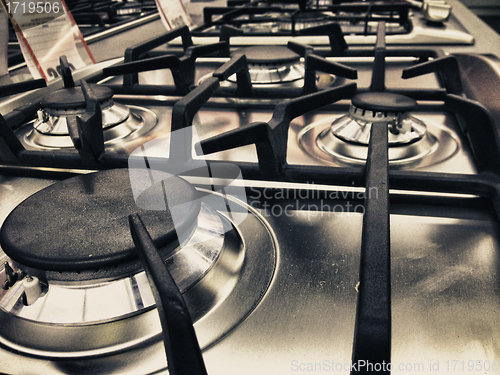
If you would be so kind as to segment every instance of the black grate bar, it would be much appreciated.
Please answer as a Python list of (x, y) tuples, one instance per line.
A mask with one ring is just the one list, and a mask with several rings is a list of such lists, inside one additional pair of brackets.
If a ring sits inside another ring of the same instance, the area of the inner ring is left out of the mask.
[(303, 114), (333, 103), (339, 100), (352, 97), (356, 91), (356, 84), (352, 83), (343, 86), (310, 94), (278, 104), (275, 109), (271, 120), (267, 123), (263, 122), (253, 123), (213, 137), (201, 142), (196, 151), (199, 155), (202, 151), (207, 154), (252, 144), (256, 145), (259, 163), (262, 173), (270, 178), (276, 178), (282, 175), (287, 164), (286, 159), (288, 136), (288, 130), (291, 120)]
[(458, 62), (455, 56), (447, 56), (443, 57), (440, 57), (434, 60), (425, 62), (407, 69), (403, 70), (402, 77), (403, 79), (411, 78), (430, 73), (439, 73), (443, 81), (445, 86), (450, 94), (463, 95), (463, 87)]
[[(263, 88), (253, 85), (251, 90), (243, 89), (237, 87), (222, 86), (213, 93), (212, 97), (231, 97), (251, 99), (274, 99), (279, 98), (281, 99), (296, 98), (303, 94), (305, 88), (301, 87), (285, 87)], [(115, 94), (136, 95), (150, 95), (179, 96), (180, 94), (175, 86), (167, 85), (155, 85), (139, 84), (132, 86), (125, 86), (117, 84), (107, 84), (106, 86), (112, 89)], [(408, 96), (416, 100), (439, 101), (443, 101), (446, 95), (446, 89), (429, 89), (421, 88), (411, 89), (402, 88), (398, 89), (386, 89), (386, 91)], [(369, 89), (360, 88), (357, 93), (369, 91)], [(11, 124), (7, 117), (12, 115), (6, 114), (6, 120)]]
[(16, 156), (17, 156), (24, 150), (24, 146), (23, 146), (2, 115), (0, 113), (0, 135), (5, 142), (9, 147), (11, 152)]
[(105, 152), (104, 137), (102, 126), (102, 111), (98, 100), (94, 93), (85, 80), (81, 80), (81, 86), (86, 103), (86, 112), (81, 116), (76, 116), (75, 121), (70, 121), (74, 116), (68, 116), (68, 127), (72, 140), (82, 159), (86, 163), (91, 165), (96, 164), (100, 156)]
[(252, 85), (249, 73), (247, 61), (245, 54), (238, 54), (219, 68), (213, 73), (213, 77), (217, 78), (221, 81), (227, 80), (231, 75), (236, 74), (237, 82), (237, 88), (235, 94), (242, 95), (248, 95), (252, 93)]
[(172, 109), (170, 152), (169, 164), (172, 171), (183, 169), (183, 166), (192, 162), (193, 142), (193, 128), (192, 124), (194, 117), (199, 110), (209, 99), (219, 86), (219, 79), (212, 77), (203, 82), (203, 83), (177, 102)]
[[(371, 132), (366, 169), (366, 176), (365, 211), (363, 219), (363, 225), (355, 331), (352, 358), (353, 363), (352, 374), (379, 373), (387, 375), (390, 371), (381, 367), (390, 363), (391, 355), (391, 296), (390, 273), (390, 241), (389, 208), (388, 157), (388, 142), (387, 123), (373, 123)], [(375, 371), (363, 366), (370, 364), (382, 371)]]
[(184, 299), (175, 282), (160, 256), (145, 226), (138, 214), (129, 215), (129, 223), (133, 240), (146, 272), (155, 300), (161, 323), (163, 335), (163, 340), (167, 357), (169, 373), (173, 375), (202, 375), (207, 374), (200, 347), (194, 330), (193, 323)]
[(385, 89), (385, 58), (386, 54), (385, 41), (385, 22), (379, 22), (377, 29), (377, 36), (375, 48), (374, 53), (374, 60), (372, 74), (372, 79), (371, 83), (370, 90), (374, 92), (383, 92)]
[(348, 48), (347, 43), (345, 40), (342, 30), (339, 24), (334, 22), (331, 22), (326, 24), (307, 28), (303, 29), (299, 31), (299, 35), (328, 35), (330, 44), (331, 54), (333, 56), (340, 56), (344, 54)]
[(138, 84), (138, 73), (141, 72), (162, 69), (169, 69), (171, 70), (175, 85), (180, 94), (184, 95), (189, 92), (194, 83), (195, 75), (195, 62), (197, 58), (206, 55), (222, 50), (226, 48), (226, 43), (220, 41), (219, 43), (197, 46), (192, 46), (188, 47), (183, 56), (179, 57), (175, 55), (167, 55), (148, 58), (135, 61), (126, 62), (121, 64), (103, 69), (103, 76), (110, 76), (124, 74), (124, 86), (132, 86)]
[[(435, 58), (442, 57), (444, 53), (440, 48), (413, 48), (394, 46), (386, 47), (386, 56), (408, 57), (414, 57), (420, 59), (421, 62), (426, 61), (430, 58)], [(362, 46), (354, 48), (351, 47), (345, 50), (340, 54), (332, 54), (331, 48), (328, 47), (314, 46), (314, 53), (326, 57), (333, 57), (337, 56), (350, 57), (374, 57), (374, 47), (362, 47)], [(318, 33), (318, 35), (323, 35), (322, 33)]]
[(35, 102), (30, 104), (19, 107), (8, 113), (4, 115), (4, 120), (8, 123), (10, 128), (14, 129), (34, 119), (38, 111), (41, 107), (40, 102)]
[[(193, 45), (191, 34), (187, 25), (173, 30), (172, 30), (158, 37), (149, 40), (126, 49), (124, 57), (124, 62), (131, 62), (137, 60), (147, 52), (151, 50), (175, 39), (181, 37), (184, 51), (186, 51), (189, 47)], [(124, 84), (131, 85), (138, 83), (138, 73), (132, 73), (124, 77)]]
[[(227, 23), (239, 16), (244, 15), (248, 15), (263, 14), (267, 12), (279, 12), (283, 10), (279, 7), (270, 7), (248, 8), (242, 8), (220, 7), (205, 7), (203, 10), (203, 14), (204, 24), (208, 25), (212, 25), (214, 23)], [(214, 16), (222, 16), (218, 18), (214, 20)]]
[[(500, 196), (500, 179), (497, 175), (485, 172), (478, 175), (392, 170), (389, 172), (391, 189), (441, 193), (464, 194), (477, 195), (489, 199)], [(362, 167), (343, 167), (335, 168), (320, 166), (287, 165), (283, 171), (283, 175), (278, 178), (270, 178), (262, 173), (257, 163), (245, 162), (231, 162), (241, 170), (243, 179), (248, 180), (277, 181), (286, 181), (296, 183), (309, 183), (313, 181), (317, 184), (336, 186), (360, 187), (364, 186), (364, 175)], [(10, 175), (26, 173), (29, 177), (30, 168), (42, 167), (50, 173), (49, 168), (62, 169), (102, 170), (113, 168), (124, 168), (128, 166), (129, 156), (125, 154), (105, 154), (98, 160), (102, 163), (96, 167), (91, 167), (84, 164), (76, 150), (66, 151), (35, 151), (27, 150), (21, 152), (19, 160), (15, 162), (11, 162), (0, 169)], [(166, 163), (169, 159), (150, 157), (150, 163)], [(207, 160), (208, 165), (215, 165), (222, 162), (214, 160)], [(43, 170), (39, 170), (39, 176), (43, 175)], [(181, 175), (190, 175), (187, 172)]]
[(500, 138), (498, 129), (496, 127), (494, 118), (491, 114), (485, 107), (474, 101), (455, 95), (446, 95), (445, 104), (447, 108), (458, 115), (459, 124), (463, 133), (466, 135), (469, 140), (477, 167), (479, 171), (500, 174)]
[[(214, 24), (241, 23), (246, 23), (248, 19), (242, 20), (237, 18), (241, 16), (264, 15), (271, 12), (279, 14), (278, 16), (270, 17), (271, 20), (282, 19), (287, 16), (291, 15), (293, 23), (293, 17), (296, 13), (294, 9), (290, 9), (278, 7), (205, 7), (203, 13), (204, 23), (206, 27)], [(405, 2), (400, 1), (392, 3), (380, 2), (372, 2), (370, 5), (365, 2), (335, 4), (322, 7), (322, 11), (341, 12), (365, 13), (372, 19), (371, 14), (378, 13), (392, 12), (388, 15), (378, 14), (377, 19), (383, 18), (389, 21), (396, 21), (402, 24), (408, 22), (409, 8), (409, 4)], [(349, 20), (358, 20), (361, 18), (354, 16), (342, 17)], [(310, 11), (315, 12), (315, 9), (311, 10), (304, 7), (299, 11), (306, 13)], [(330, 20), (335, 21), (337, 18), (333, 15)], [(364, 21), (365, 16), (361, 17)], [(394, 14), (398, 15), (397, 19)]]
[(130, 47), (126, 49), (124, 58), (126, 62), (134, 61), (140, 58), (140, 56), (153, 49), (169, 42), (179, 37), (183, 38), (182, 39), (183, 45), (184, 50), (193, 45), (190, 32), (188, 26), (185, 26), (172, 30), (160, 36), (138, 44), (134, 46)]
[(46, 87), (46, 83), (44, 79), (36, 79), (38, 80), (33, 80), (12, 84), (0, 86), (0, 97), (4, 97), (17, 94), (36, 89)]

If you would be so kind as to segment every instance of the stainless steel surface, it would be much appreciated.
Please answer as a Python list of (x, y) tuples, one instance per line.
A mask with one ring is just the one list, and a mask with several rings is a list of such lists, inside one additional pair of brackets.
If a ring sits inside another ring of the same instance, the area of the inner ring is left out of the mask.
[[(475, 15), (459, 0), (447, 0), (446, 3), (450, 5), (452, 9), (451, 19), (455, 25), (451, 27), (450, 31), (446, 30), (441, 39), (436, 39), (437, 30), (425, 28), (425, 22), (421, 19), (423, 27), (417, 26), (409, 36), (394, 37), (388, 35), (387, 43), (395, 45), (416, 44), (420, 46), (426, 45), (432, 47), (438, 46), (448, 53), (476, 53), (500, 55), (500, 36), (485, 23)], [(200, 25), (203, 6), (226, 6), (225, 0), (216, 0), (214, 1), (192, 2), (188, 8), (192, 18), (198, 20), (194, 24)], [(236, 37), (233, 45), (265, 44), (272, 45), (288, 43), (289, 38), (281, 37), (272, 38), (264, 37), (257, 38), (253, 41)], [(376, 41), (373, 36), (359, 37), (347, 35), (346, 39), (349, 44), (359, 45), (372, 44)], [(328, 45), (328, 40), (324, 39), (295, 37), (295, 41), (306, 43)], [(195, 43), (207, 43), (218, 42), (217, 38), (195, 38)], [(162, 27), (161, 21), (157, 20), (150, 24), (156, 24), (156, 30)]]
[(447, 0), (447, 3), (451, 5), (453, 10), (452, 14), (457, 20), (462, 25), (474, 36), (474, 41), (473, 45), (468, 47), (459, 45), (453, 46), (443, 46), (443, 51), (451, 53), (467, 53), (490, 54), (497, 56), (500, 56), (500, 35), (498, 34), (485, 23), (471, 12), (469, 9), (458, 0)]
[[(393, 214), (391, 218), (391, 230), (393, 318), (393, 363), (397, 373), (431, 373), (432, 366), (439, 362), (437, 373), (467, 373), (467, 360), (493, 363), (499, 360), (498, 340), (499, 334), (495, 311), (499, 308), (499, 300), (496, 292), (498, 279), (498, 243), (496, 234), (498, 223), (491, 223), (487, 217), (467, 220), (463, 219)], [(292, 246), (286, 228), (277, 237), (291, 249), (287, 262), (282, 263), (275, 285), (292, 285), (291, 294), (296, 294), (297, 298), (286, 297), (272, 290), (256, 312), (227, 340), (205, 354), (209, 369), (216, 373), (231, 373), (242, 363), (253, 363), (252, 359), (259, 358), (258, 364), (236, 370), (243, 374), (260, 373), (285, 374), (306, 371), (317, 374), (330, 371), (339, 363), (338, 373), (348, 374), (354, 323), (350, 314), (354, 312), (357, 277), (357, 266), (359, 247), (361, 215), (351, 214), (342, 216), (323, 229), (340, 240), (316, 245), (305, 239), (296, 246)], [(294, 217), (288, 220), (291, 226), (301, 218), (307, 221), (307, 213), (294, 211)], [(279, 323), (273, 325), (270, 318), (285, 308), (289, 314), (280, 314)], [(224, 354), (230, 361), (221, 363), (216, 356)], [(313, 223), (321, 222), (324, 217), (319, 212)], [(465, 360), (465, 371), (454, 364)], [(471, 371), (471, 373), (496, 373), (490, 367), (489, 371)], [(310, 303), (316, 307), (312, 313), (307, 307)], [(261, 331), (257, 338), (253, 332), (257, 327)]]
[(124, 24), (96, 34), (94, 34), (84, 39), (88, 45), (90, 45), (95, 42), (107, 39), (115, 35), (121, 34), (126, 31), (131, 30), (144, 25), (150, 22), (160, 19), (160, 15), (158, 13), (150, 15), (141, 17), (136, 20)]
[[(302, 185), (247, 181), (249, 203), (238, 203), (252, 214), (236, 230), (237, 248), (224, 249), (223, 254), (201, 281), (184, 294), (194, 293), (201, 303), (189, 305), (196, 318), (195, 326), (209, 374), (242, 374), (349, 373), (354, 332), (364, 198), (377, 199), (377, 191), (319, 186), (312, 182)], [(500, 309), (499, 286), (499, 221), (484, 200), (469, 196), (446, 197), (439, 201), (414, 192), (391, 191), (392, 359), (394, 373), (496, 374), (500, 357), (500, 334), (497, 316)], [(78, 358), (63, 358), (71, 348), (62, 347), (52, 326), (40, 320), (37, 348), (13, 350), (0, 343), (0, 371), (9, 374), (166, 374), (168, 371), (156, 309), (120, 318), (121, 312), (114, 316), (109, 333), (92, 324), (80, 326), (84, 334), (74, 327), (60, 326), (62, 332), (96, 338), (88, 348), (82, 342)], [(455, 0), (447, 0), (453, 8), (452, 18), (475, 37), (472, 45), (440, 45), (448, 53), (457, 53), (467, 94), (483, 102), (500, 122), (498, 61), (469, 53), (493, 53), (500, 57), (500, 38)], [(433, 172), (477, 173), (468, 144), (459, 130), (455, 118), (441, 107), (431, 113), (429, 102), (410, 114), (426, 124), (427, 148), (414, 150), (403, 167)], [(335, 106), (298, 117), (292, 122), (289, 133), (288, 163), (304, 165), (342, 165), (317, 146), (317, 136), (348, 111), (349, 102), (344, 101)], [(201, 139), (254, 122), (267, 121), (272, 117), (271, 100), (240, 106), (237, 100), (215, 99), (195, 115), (194, 124)], [(0, 223), (27, 196), (56, 181), (0, 176)], [(142, 142), (169, 134), (173, 98), (158, 97), (146, 107), (159, 118), (153, 133), (124, 146), (108, 145), (109, 150), (132, 152)], [(414, 87), (427, 89), (441, 87), (434, 73), (406, 81), (400, 78), (402, 69), (417, 63), (414, 59), (388, 58), (386, 81), (388, 88)], [(122, 48), (145, 36), (131, 31), (91, 44), (104, 58), (114, 56), (115, 45), (108, 53), (105, 47), (117, 43)], [(358, 87), (365, 89), (370, 86), (372, 59), (337, 58), (338, 62), (356, 67), (359, 72)], [(246, 147), (210, 155), (209, 159), (256, 162), (255, 146)], [(225, 61), (221, 59), (201, 60), (196, 82)], [(170, 73), (160, 71), (141, 74), (141, 83), (161, 83)], [(147, 98), (122, 96), (115, 98), (118, 103), (136, 106), (146, 106)], [(151, 37), (163, 25), (157, 19), (142, 30)], [(20, 346), (29, 339), (14, 330), (6, 335)], [(362, 160), (366, 147), (350, 151), (356, 159)], [(191, 9), (196, 6), (219, 5), (218, 2), (191, 3)], [(0, 106), (1, 114), (13, 107), (14, 101)], [(144, 343), (130, 350), (118, 350), (134, 344), (133, 340)], [(277, 40), (260, 38), (257, 42), (272, 44)], [(346, 80), (335, 78), (328, 85), (342, 84)], [(101, 310), (97, 320), (107, 317), (108, 311)], [(348, 38), (351, 43), (368, 43), (369, 38), (358, 41)], [(0, 316), (9, 318), (9, 313), (0, 307)], [(46, 295), (22, 311), (34, 308)], [(76, 288), (76, 293), (89, 289), (83, 285)], [(44, 351), (51, 345), (56, 346), (54, 353)], [(418, 37), (409, 42), (428, 43)], [(222, 221), (228, 223), (230, 218), (220, 215)], [(23, 350), (40, 355), (24, 355)], [(0, 251), (0, 262), (7, 259)], [(393, 150), (406, 153), (396, 145)], [(168, 154), (168, 146), (160, 151)], [(299, 141), (308, 137), (306, 144)]]

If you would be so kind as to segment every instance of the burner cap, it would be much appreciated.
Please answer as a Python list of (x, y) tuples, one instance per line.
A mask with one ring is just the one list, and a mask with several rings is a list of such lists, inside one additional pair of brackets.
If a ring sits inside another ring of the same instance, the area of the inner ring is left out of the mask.
[(384, 92), (368, 92), (366, 93), (362, 93), (357, 95), (352, 98), (352, 103), (355, 107), (366, 110), (377, 112), (405, 112), (414, 110), (417, 106), (417, 102), (413, 99), (399, 94)]
[[(164, 195), (168, 198), (168, 208), (161, 210), (145, 210), (137, 206), (131, 189), (128, 169), (117, 169), (74, 177), (51, 186), (31, 196), (14, 209), (4, 222), (0, 235), (0, 242), (5, 253), (15, 261), (21, 264), (43, 270), (56, 271), (79, 271), (97, 269), (108, 266), (114, 266), (137, 257), (130, 232), (128, 216), (133, 213), (139, 213), (155, 243), (160, 248), (177, 239), (177, 231), (184, 231), (190, 228), (197, 218), (200, 208), (200, 202), (197, 198), (197, 191), (186, 181), (178, 177), (166, 173), (162, 175), (165, 187)], [(175, 216), (175, 228), (172, 216)]]
[(241, 53), (245, 55), (249, 64), (258, 65), (279, 65), (286, 64), (295, 63), (300, 61), (300, 55), (294, 52), (285, 46), (254, 46), (242, 48), (237, 50), (237, 53)]
[[(237, 54), (241, 53), (246, 55), (249, 68), (249, 73), (252, 84), (265, 85), (283, 85), (288, 86), (293, 85), (304, 78), (304, 66), (300, 59), (300, 56), (285, 46), (258, 46), (254, 47), (249, 47), (238, 49)], [(236, 74), (228, 78), (228, 82), (236, 83)]]
[[(79, 85), (78, 87), (64, 88), (53, 92), (45, 96), (42, 100), (42, 107), (50, 109), (66, 110), (81, 109), (86, 108), (86, 104), (82, 89)], [(114, 93), (110, 88), (104, 86), (93, 84), (88, 84), (101, 104), (111, 99)]]

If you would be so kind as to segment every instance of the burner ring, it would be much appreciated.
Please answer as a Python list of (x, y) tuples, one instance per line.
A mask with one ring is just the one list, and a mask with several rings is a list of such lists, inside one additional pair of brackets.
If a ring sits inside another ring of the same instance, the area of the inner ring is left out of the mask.
[[(144, 108), (128, 105), (126, 108), (130, 115), (123, 121), (114, 125), (103, 129), (104, 135), (104, 139), (106, 146), (125, 144), (130, 141), (146, 134), (156, 126), (157, 122), (157, 117), (155, 113), (150, 110)], [(68, 133), (63, 131), (58, 134), (50, 133), (46, 134), (36, 129), (37, 121), (22, 127), (16, 131), (17, 136), (26, 148), (35, 150), (44, 149), (73, 148), (74, 146)], [(62, 122), (58, 128), (67, 130), (66, 119), (64, 116), (57, 120)], [(103, 111), (103, 118), (107, 115), (109, 108)], [(115, 108), (120, 103), (116, 103), (110, 108)], [(117, 114), (124, 113), (123, 111), (119, 111)], [(111, 116), (116, 119), (116, 116)]]
[[(35, 122), (33, 126), (39, 133), (49, 136), (68, 136), (69, 134), (67, 122), (67, 116), (82, 116), (85, 112), (85, 110), (72, 110), (66, 109), (64, 110), (42, 110), (38, 111), (39, 117)], [(115, 103), (111, 100), (109, 105), (102, 107), (102, 128), (107, 129), (124, 122), (131, 116), (130, 108), (124, 105), (117, 103)]]
[(359, 115), (357, 108), (351, 107), (349, 115), (342, 116), (333, 122), (331, 126), (331, 133), (342, 140), (356, 144), (368, 145), (371, 132), (371, 128), (375, 122), (383, 122), (387, 123), (388, 129), (388, 140), (389, 146), (408, 144), (415, 142), (423, 138), (426, 133), (426, 125), (421, 121), (412, 116), (410, 116), (406, 113), (388, 113), (382, 114), (369, 111), (363, 111), (363, 115)]
[[(456, 136), (446, 128), (426, 118), (425, 122), (427, 131), (421, 139), (403, 144), (394, 143), (388, 147), (390, 168), (410, 168), (432, 166), (443, 162), (452, 157), (457, 152), (460, 143)], [(366, 163), (368, 148), (366, 144), (346, 141), (335, 135), (332, 131), (332, 123), (344, 117), (345, 115), (333, 121), (329, 117), (313, 123), (301, 129), (297, 135), (298, 142), (303, 150), (316, 159), (323, 163), (336, 166), (355, 165), (361, 165)]]
[[(257, 306), (265, 295), (273, 279), (277, 261), (278, 245), (274, 233), (264, 218), (252, 207), (232, 197), (226, 197), (247, 209), (250, 214), (236, 229), (227, 217), (221, 214), (216, 215), (224, 226), (231, 224), (232, 228), (225, 236), (223, 248), (216, 262), (196, 284), (186, 290), (183, 295), (191, 315), (201, 349), (205, 350), (222, 339), (245, 319)], [(0, 343), (21, 352), (46, 358), (85, 358), (119, 353), (139, 345), (155, 344), (162, 340), (161, 327), (148, 282), (143, 280), (138, 283), (128, 282), (126, 291), (136, 293), (138, 289), (145, 291), (143, 300), (131, 298), (131, 305), (138, 307), (141, 303), (140, 310), (101, 321), (58, 324), (51, 322), (40, 321), (40, 309), (49, 297), (51, 289), (32, 306), (25, 306), (18, 300), (22, 297), (14, 292), (0, 290), (2, 298), (0, 310)], [(70, 287), (81, 298), (85, 296), (85, 290), (76, 290)], [(103, 281), (102, 285), (112, 287), (114, 282)], [(213, 194), (217, 204), (220, 194), (207, 191)], [(93, 286), (100, 287), (99, 279), (95, 281), (99, 284), (87, 285), (91, 290)], [(4, 277), (4, 270), (0, 270), (0, 277)], [(206, 202), (210, 208), (213, 204), (209, 200)], [(170, 268), (171, 272), (175, 279), (174, 271)], [(60, 285), (56, 284), (54, 290)]]

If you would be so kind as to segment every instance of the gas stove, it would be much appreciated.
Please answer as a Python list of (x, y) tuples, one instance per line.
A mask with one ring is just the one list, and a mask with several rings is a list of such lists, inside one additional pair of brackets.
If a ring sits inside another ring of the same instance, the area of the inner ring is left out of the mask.
[(231, 34), (223, 30), (225, 26), (235, 27), (237, 31), (232, 31), (233, 36), (241, 36), (234, 41), (243, 45), (255, 43), (251, 39), (266, 37), (265, 41), (258, 42), (273, 45), (287, 43), (291, 36), (300, 42), (316, 45), (326, 44), (327, 40), (317, 31), (333, 21), (340, 26), (349, 44), (374, 44), (378, 22), (386, 22), (387, 44), (473, 44), (474, 38), (453, 15), (452, 6), (446, 2), (374, 1), (345, 2), (339, 1), (243, 1), (231, 2), (232, 7), (214, 6), (205, 8), (203, 14), (203, 24), (193, 30), (197, 42), (204, 40), (212, 40), (220, 34)]
[(497, 294), (499, 115), (495, 91), (499, 77), (495, 58), (432, 46), (407, 47), (386, 45), (386, 24), (378, 21), (374, 46), (348, 44), (337, 26), (328, 26), (327, 45), (309, 46), (292, 37), (284, 46), (239, 46), (231, 36), (200, 44), (187, 28), (177, 29), (127, 49), (125, 56), (73, 74), (62, 57), (63, 78), (42, 89), (43, 81), (3, 89), (11, 93), (34, 89), (3, 101), (0, 125), (0, 209), (2, 257), (0, 303), (0, 370), (8, 374), (130, 374), (169, 373), (264, 373), (268, 374), (336, 371), (346, 373), (384, 372), (495, 373), (498, 369)]

